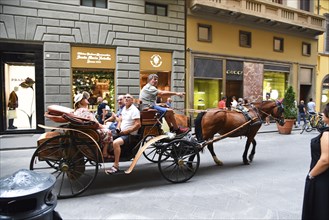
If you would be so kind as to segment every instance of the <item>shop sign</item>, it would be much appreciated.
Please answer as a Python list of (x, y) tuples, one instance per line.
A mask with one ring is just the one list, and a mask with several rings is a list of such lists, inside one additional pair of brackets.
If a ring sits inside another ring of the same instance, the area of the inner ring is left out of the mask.
[(241, 61), (227, 60), (226, 65), (226, 76), (227, 80), (235, 80), (239, 81), (243, 80), (243, 62)]
[(140, 54), (140, 69), (144, 71), (171, 71), (172, 67), (172, 54), (170, 53), (163, 52), (145, 51), (141, 51)]
[(150, 62), (153, 67), (157, 68), (161, 66), (162, 64), (162, 59), (160, 55), (156, 54), (155, 54), (151, 56)]
[(85, 60), (87, 64), (88, 63), (103, 63), (101, 62), (105, 60), (112, 61), (111, 56), (110, 54), (92, 53), (86, 52), (88, 53), (82, 52), (77, 52), (77, 55), (76, 59), (79, 60)]
[(242, 75), (243, 73), (243, 71), (228, 70), (227, 70), (226, 73), (228, 75)]
[(113, 49), (96, 48), (82, 47), (72, 47), (72, 55), (71, 53), (72, 61), (72, 67), (83, 68), (109, 68), (114, 69), (115, 67), (115, 50)]

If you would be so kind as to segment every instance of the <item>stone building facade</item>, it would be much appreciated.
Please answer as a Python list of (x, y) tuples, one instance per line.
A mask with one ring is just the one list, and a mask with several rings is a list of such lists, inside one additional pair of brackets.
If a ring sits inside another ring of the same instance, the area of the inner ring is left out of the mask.
[[(74, 94), (74, 69), (84, 72), (89, 70), (96, 71), (106, 69), (113, 77), (113, 101), (117, 95), (129, 93), (137, 98), (139, 93), (142, 81), (141, 73), (164, 73), (167, 83), (163, 84), (165, 89), (185, 92), (185, 0), (165, 0), (161, 1), (149, 0), (110, 0), (104, 1), (105, 8), (86, 6), (81, 5), (83, 1), (77, 0), (60, 1), (54, 0), (1, 0), (0, 5), (0, 39), (1, 73), (2, 88), (1, 93), (1, 117), (0, 133), (39, 132), (38, 124), (52, 124), (52, 122), (44, 119), (43, 115), (47, 106), (54, 104), (71, 107)], [(18, 103), (25, 101), (24, 95), (32, 91), (32, 102), (30, 112), (25, 109), (25, 114), (22, 113), (24, 105), (30, 107), (28, 102), (22, 105), (18, 104), (16, 122), (17, 129), (11, 130), (7, 128), (8, 122), (7, 106), (9, 94), (14, 87), (20, 87)], [(88, 62), (80, 67), (72, 63), (80, 56), (71, 52), (75, 50), (87, 50), (95, 60), (90, 68)], [(20, 75), (19, 69), (15, 72), (15, 68), (26, 65), (33, 68), (29, 70), (31, 75)], [(32, 78), (35, 82), (30, 89), (19, 86), (27, 77)], [(174, 106), (179, 108), (184, 106), (184, 100), (177, 99)], [(111, 56), (108, 60), (101, 61), (103, 54)], [(25, 115), (31, 117), (30, 126), (26, 121)], [(151, 64), (154, 57), (157, 65)], [(19, 117), (25, 117), (21, 121)]]

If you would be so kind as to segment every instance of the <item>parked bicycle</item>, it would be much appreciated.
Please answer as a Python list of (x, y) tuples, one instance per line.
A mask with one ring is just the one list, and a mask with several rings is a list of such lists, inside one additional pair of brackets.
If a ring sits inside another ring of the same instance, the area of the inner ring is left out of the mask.
[(322, 113), (317, 113), (315, 114), (309, 115), (307, 121), (306, 119), (306, 123), (302, 126), (301, 135), (304, 131), (309, 132), (310, 132), (315, 129), (319, 131), (320, 132), (323, 127), (326, 127), (326, 124), (323, 122), (322, 117)]

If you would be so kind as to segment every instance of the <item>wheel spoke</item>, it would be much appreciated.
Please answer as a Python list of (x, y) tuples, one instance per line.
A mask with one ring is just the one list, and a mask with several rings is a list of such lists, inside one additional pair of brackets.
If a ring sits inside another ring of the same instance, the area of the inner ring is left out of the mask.
[[(46, 141), (38, 147), (31, 158), (30, 167), (31, 170), (36, 170), (48, 172), (56, 177), (56, 182), (54, 188), (54, 192), (56, 192), (58, 198), (67, 198), (79, 195), (85, 191), (92, 183), (96, 177), (99, 165), (98, 161), (91, 161), (83, 155), (83, 153), (89, 153), (87, 155), (97, 159), (97, 148), (81, 139), (77, 137), (69, 135), (60, 135)], [(86, 165), (89, 160), (91, 164)]]
[[(190, 142), (183, 140), (175, 140), (168, 144), (165, 149), (163, 149), (161, 153), (159, 158), (160, 160), (158, 164), (159, 169), (164, 178), (171, 182), (175, 183), (179, 183), (184, 182), (192, 178), (196, 172), (199, 166), (200, 160), (200, 156), (198, 151)], [(170, 156), (165, 161), (161, 158), (165, 156)]]

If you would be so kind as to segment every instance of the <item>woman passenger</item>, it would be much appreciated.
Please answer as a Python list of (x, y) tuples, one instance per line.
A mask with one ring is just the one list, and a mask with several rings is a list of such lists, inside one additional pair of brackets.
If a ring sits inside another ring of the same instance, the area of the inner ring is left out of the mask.
[(111, 131), (101, 124), (98, 121), (93, 113), (88, 110), (88, 103), (89, 105), (88, 98), (90, 97), (89, 93), (84, 91), (82, 94), (77, 94), (74, 99), (75, 104), (74, 105), (74, 115), (94, 121), (98, 123), (99, 127), (97, 130), (100, 136), (101, 144), (103, 148), (102, 152), (104, 158), (108, 158), (109, 157), (108, 150), (109, 144), (113, 142), (112, 134)]

